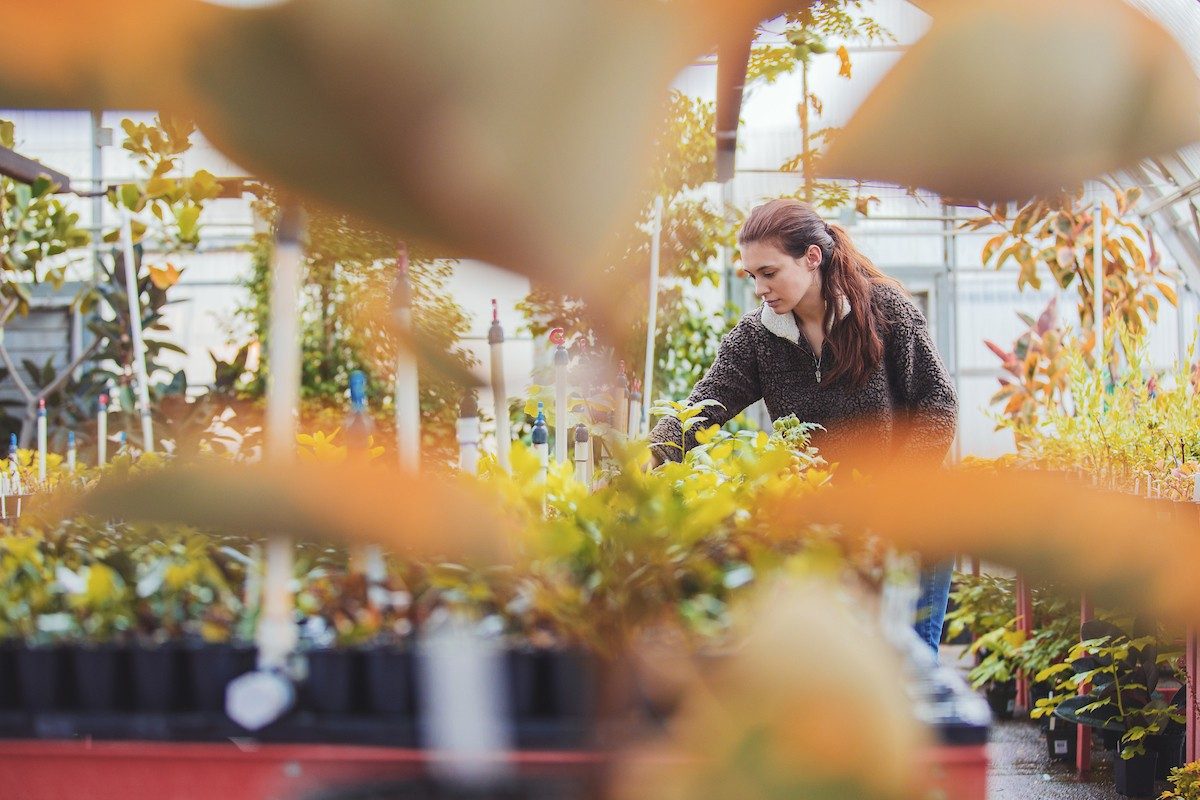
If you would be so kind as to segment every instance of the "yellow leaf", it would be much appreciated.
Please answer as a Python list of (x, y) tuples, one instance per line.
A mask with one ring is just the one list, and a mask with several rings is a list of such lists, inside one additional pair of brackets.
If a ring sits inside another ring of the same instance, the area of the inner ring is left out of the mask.
[(1173, 306), (1178, 306), (1178, 301), (1177, 294), (1174, 287), (1163, 281), (1155, 281), (1155, 285), (1167, 301)]
[(840, 77), (851, 78), (851, 73), (852, 67), (849, 53), (846, 47), (843, 45), (838, 47), (836, 51), (839, 61), (839, 69), (838, 73)]
[(701, 444), (705, 444), (711, 441), (716, 435), (720, 428), (719, 426), (714, 424), (706, 428), (701, 429), (695, 433), (697, 442)]
[(176, 267), (172, 264), (168, 263), (163, 267), (149, 266), (150, 277), (152, 282), (155, 287), (161, 290), (166, 290), (177, 283), (182, 273), (182, 269)]

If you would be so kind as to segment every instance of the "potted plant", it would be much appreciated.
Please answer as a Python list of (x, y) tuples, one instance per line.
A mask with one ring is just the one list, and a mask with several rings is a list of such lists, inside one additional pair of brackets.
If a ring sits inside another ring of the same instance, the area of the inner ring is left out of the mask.
[[(1056, 689), (1063, 692), (1039, 703), (1045, 707), (1053, 707), (1056, 715), (1069, 722), (1092, 726), (1115, 738), (1119, 754), (1113, 767), (1118, 792), (1126, 796), (1148, 796), (1157, 774), (1158, 749), (1162, 748), (1166, 737), (1174, 737), (1173, 726), (1183, 724), (1183, 718), (1176, 705), (1167, 702), (1155, 691), (1168, 656), (1160, 656), (1156, 627), (1142, 620), (1134, 620), (1131, 626), (1122, 627), (1109, 620), (1095, 619), (1081, 625), (1081, 642), (1072, 650), (1070, 662), (1046, 669), (1039, 677), (1047, 678), (1070, 671), (1074, 673), (1058, 684)], [(1079, 686), (1089, 684), (1092, 690), (1086, 695), (1076, 695)]]

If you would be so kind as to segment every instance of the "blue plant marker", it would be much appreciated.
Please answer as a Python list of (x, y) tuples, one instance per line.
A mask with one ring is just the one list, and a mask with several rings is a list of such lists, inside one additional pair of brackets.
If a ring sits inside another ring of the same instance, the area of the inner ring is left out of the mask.
[(14, 461), (17, 459), (18, 449), (18, 442), (16, 433), (12, 433), (10, 436), (10, 456)]
[(68, 431), (67, 438), (67, 442), (68, 448), (74, 448), (76, 444), (75, 434), (74, 431)]

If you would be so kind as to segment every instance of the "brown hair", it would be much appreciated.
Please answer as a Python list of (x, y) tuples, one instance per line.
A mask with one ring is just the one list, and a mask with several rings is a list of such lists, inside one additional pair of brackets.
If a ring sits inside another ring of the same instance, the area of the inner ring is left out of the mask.
[[(803, 258), (811, 245), (819, 246), (823, 257), (820, 266), (822, 298), (825, 306), (824, 324), (834, 364), (829, 374), (829, 385), (844, 375), (852, 388), (862, 387), (882, 359), (884, 347), (880, 333), (887, 322), (876, 313), (871, 300), (871, 285), (879, 283), (899, 284), (883, 273), (854, 245), (846, 231), (839, 226), (826, 224), (809, 204), (793, 199), (777, 199), (754, 208), (739, 231), (738, 240), (740, 245), (756, 242), (771, 244), (794, 258)], [(839, 296), (844, 296), (850, 304), (850, 314), (838, 323), (836, 316)]]

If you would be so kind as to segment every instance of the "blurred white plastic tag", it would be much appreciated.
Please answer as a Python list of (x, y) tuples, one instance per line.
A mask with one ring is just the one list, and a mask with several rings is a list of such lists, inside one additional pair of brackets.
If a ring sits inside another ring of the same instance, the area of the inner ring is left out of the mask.
[(461, 784), (481, 785), (506, 776), (512, 771), (507, 756), (512, 747), (512, 736), (507, 705), (507, 665), (497, 637), (486, 635), (474, 624), (448, 615), (440, 624), (427, 626), (419, 645), (418, 674), (419, 707), (423, 709), (421, 730), (424, 746), (436, 754), (430, 768), (443, 779)]
[(258, 730), (278, 719), (291, 708), (295, 700), (295, 692), (292, 682), (278, 672), (253, 671), (235, 678), (226, 688), (226, 712), (230, 719), (250, 731)]

